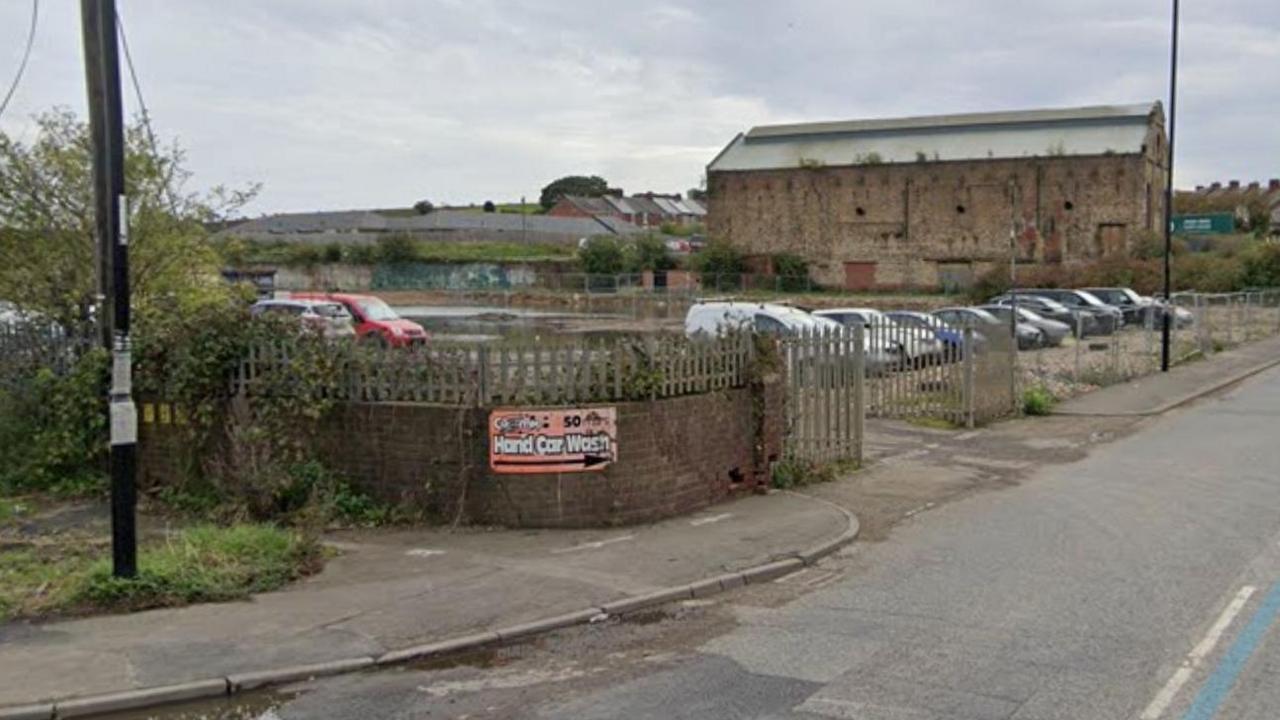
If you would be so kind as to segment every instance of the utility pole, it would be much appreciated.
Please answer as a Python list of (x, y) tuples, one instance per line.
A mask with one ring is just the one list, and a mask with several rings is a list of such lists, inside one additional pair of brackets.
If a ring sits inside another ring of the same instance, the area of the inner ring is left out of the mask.
[(1171, 346), (1171, 327), (1173, 311), (1171, 297), (1171, 275), (1172, 229), (1175, 134), (1176, 125), (1177, 75), (1179, 28), (1179, 0), (1173, 0), (1172, 9), (1172, 30), (1170, 76), (1170, 91), (1168, 124), (1169, 130), (1167, 148), (1168, 153), (1165, 195), (1164, 222), (1165, 241), (1163, 271), (1164, 297), (1164, 309), (1162, 313), (1161, 358), (1161, 372), (1168, 372), (1170, 366)]
[(103, 298), (97, 319), (103, 329), (102, 342), (112, 356), (109, 410), (113, 575), (129, 579), (137, 575), (136, 528), (136, 453), (137, 417), (132, 395), (130, 323), (131, 317), (128, 254), (128, 208), (125, 193), (124, 162), (125, 150), (118, 50), (117, 18), (115, 0), (80, 0), (94, 176), (99, 285)]

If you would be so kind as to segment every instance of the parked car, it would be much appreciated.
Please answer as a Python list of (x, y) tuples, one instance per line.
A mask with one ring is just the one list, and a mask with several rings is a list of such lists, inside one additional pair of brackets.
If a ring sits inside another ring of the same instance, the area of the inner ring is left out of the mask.
[[(1069, 326), (1073, 335), (1079, 337), (1085, 337), (1098, 334), (1098, 322), (1094, 313), (1087, 310), (1069, 308), (1056, 300), (1036, 295), (1017, 295), (1017, 306), (1026, 308), (1047, 319), (1061, 322)], [(990, 299), (989, 303), (995, 305), (1010, 306), (1014, 305), (1014, 298), (1008, 294)]]
[(297, 317), (304, 326), (315, 330), (330, 339), (354, 338), (356, 333), (351, 316), (341, 304), (328, 301), (288, 299), (265, 299), (257, 302), (251, 308), (251, 314), (255, 316), (272, 316)]
[(1140, 295), (1131, 289), (1122, 287), (1089, 287), (1081, 289), (1106, 303), (1120, 309), (1124, 315), (1126, 324), (1135, 325), (1143, 323), (1149, 313), (1155, 305), (1154, 299)]
[[(685, 320), (685, 333), (690, 338), (711, 336), (728, 331), (744, 329), (780, 337), (799, 334), (807, 330), (818, 331), (825, 327), (837, 330), (843, 327), (832, 319), (820, 317), (796, 308), (780, 304), (721, 301), (697, 303), (690, 307)], [(870, 337), (864, 337), (864, 365), (868, 374), (879, 374), (901, 364), (900, 349), (895, 346), (873, 343)]]
[(1016, 294), (1020, 297), (1029, 295), (1052, 299), (1072, 309), (1089, 312), (1097, 322), (1096, 328), (1097, 334), (1110, 335), (1124, 326), (1123, 312), (1118, 308), (1109, 305), (1087, 292), (1078, 290), (1041, 288), (1039, 289), (1020, 289), (1012, 290), (1007, 294)]
[[(938, 310), (933, 313), (944, 322), (958, 328), (970, 327), (989, 336), (998, 333), (1007, 333), (1008, 325), (987, 311), (976, 307), (953, 307)], [(1032, 349), (1040, 346), (1043, 340), (1040, 330), (1023, 323), (1017, 323), (1015, 327), (1018, 349)]]
[[(1060, 346), (1066, 337), (1072, 333), (1072, 328), (1065, 323), (1059, 321), (1046, 318), (1020, 304), (1017, 309), (1018, 324), (1033, 327), (1041, 333), (1042, 337), (1041, 345), (1047, 347), (1055, 347)], [(1007, 324), (1014, 312), (1014, 308), (1010, 305), (989, 305), (978, 308), (988, 312)]]
[(907, 366), (919, 366), (941, 356), (945, 349), (942, 341), (938, 339), (930, 329), (900, 323), (882, 311), (870, 308), (838, 308), (814, 311), (814, 315), (834, 320), (846, 327), (860, 326), (869, 332), (873, 340), (881, 340), (893, 343), (900, 347), (903, 364)]
[(1178, 327), (1188, 327), (1194, 323), (1194, 316), (1190, 311), (1165, 302), (1161, 299), (1142, 295), (1129, 288), (1115, 287), (1111, 288), (1085, 288), (1083, 289), (1109, 304), (1119, 307), (1125, 312), (1126, 322), (1134, 325), (1141, 324), (1148, 327), (1158, 327), (1165, 311), (1170, 310)]
[[(944, 346), (944, 359), (957, 359), (962, 356), (964, 345), (964, 336), (962, 331), (948, 325), (937, 317), (929, 313), (913, 311), (889, 311), (886, 316), (901, 324), (912, 327), (932, 332), (934, 337)], [(980, 348), (986, 339), (979, 333), (975, 333), (973, 343)]]
[(357, 338), (364, 342), (376, 342), (389, 347), (402, 347), (423, 344), (430, 338), (423, 327), (417, 323), (400, 317), (392, 308), (379, 298), (367, 295), (336, 293), (294, 293), (289, 297), (296, 300), (311, 300), (335, 302), (341, 304), (353, 318)]

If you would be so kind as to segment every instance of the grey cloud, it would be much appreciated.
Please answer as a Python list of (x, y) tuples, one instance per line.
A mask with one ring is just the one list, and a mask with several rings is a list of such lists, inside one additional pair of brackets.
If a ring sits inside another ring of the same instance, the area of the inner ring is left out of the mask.
[[(764, 122), (1151, 100), (1166, 95), (1167, 3), (1163, 0), (1028, 3), (1023, 0), (840, 1), (674, 0), (609, 5), (581, 0), (348, 0), (121, 1), (154, 118), (162, 135), (181, 137), (200, 184), (262, 180), (267, 186), (256, 210), (403, 204), (424, 196), (452, 202), (533, 196), (548, 179), (570, 172), (597, 172), (631, 190), (685, 188), (696, 184), (706, 162), (739, 130)], [(1280, 84), (1266, 81), (1280, 60), (1274, 39), (1280, 30), (1280, 10), (1271, 0), (1227, 0), (1187, 9), (1179, 180), (1188, 184), (1230, 175), (1245, 178), (1280, 174), (1267, 160), (1280, 156), (1280, 139), (1269, 129), (1280, 106)], [(3, 126), (24, 132), (29, 114), (55, 104), (84, 107), (77, 18), (73, 3), (48, 3), (31, 71)], [(0, 5), (0, 80), (16, 60), (16, 29), (25, 23), (23, 3)]]

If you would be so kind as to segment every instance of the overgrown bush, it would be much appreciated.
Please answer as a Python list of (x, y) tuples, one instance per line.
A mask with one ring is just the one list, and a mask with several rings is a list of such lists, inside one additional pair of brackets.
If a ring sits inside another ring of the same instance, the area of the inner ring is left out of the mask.
[(28, 384), (10, 392), (0, 391), (0, 491), (34, 490), (76, 494), (101, 490), (105, 483), (107, 439), (105, 415), (108, 359), (105, 350), (93, 349), (81, 358), (69, 374), (59, 375), (48, 369), (39, 369)]
[(379, 261), (388, 264), (400, 264), (412, 262), (417, 259), (417, 245), (412, 237), (403, 233), (393, 233), (379, 238), (377, 242), (378, 251), (377, 256)]
[(579, 259), (584, 272), (592, 274), (607, 274), (611, 275), (623, 272), (626, 264), (626, 259), (624, 249), (619, 241), (609, 236), (592, 237), (579, 252)]
[(747, 270), (745, 258), (737, 248), (722, 240), (717, 240), (710, 243), (698, 254), (694, 256), (691, 263), (694, 269), (701, 273), (704, 288), (720, 290), (738, 288), (741, 276)]
[(774, 273), (779, 277), (778, 289), (787, 292), (801, 292), (809, 290), (811, 286), (809, 279), (809, 264), (803, 257), (790, 253), (779, 253), (772, 256), (772, 265)]
[(658, 271), (668, 270), (677, 266), (662, 238), (650, 234), (646, 234), (627, 246), (626, 251), (627, 258), (625, 263), (629, 272)]

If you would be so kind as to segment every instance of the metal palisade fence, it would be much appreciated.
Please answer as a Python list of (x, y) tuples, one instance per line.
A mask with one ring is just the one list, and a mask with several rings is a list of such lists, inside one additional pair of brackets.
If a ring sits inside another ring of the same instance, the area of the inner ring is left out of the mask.
[(781, 338), (779, 350), (785, 369), (786, 391), (786, 451), (789, 457), (822, 463), (843, 460), (862, 461), (865, 411), (864, 355), (862, 348), (865, 339), (861, 328), (851, 329), (822, 328), (804, 330)]

